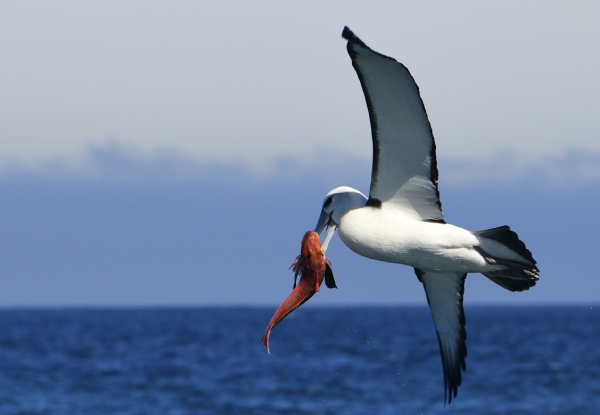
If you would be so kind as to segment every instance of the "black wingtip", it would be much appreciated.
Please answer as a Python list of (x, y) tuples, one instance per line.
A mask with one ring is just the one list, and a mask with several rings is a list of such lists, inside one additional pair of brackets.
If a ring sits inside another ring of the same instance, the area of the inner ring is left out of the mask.
[(353, 37), (356, 37), (352, 31), (346, 26), (344, 26), (341, 36), (345, 39), (349, 40)]
[(363, 47), (367, 47), (365, 43), (356, 36), (352, 31), (352, 30), (345, 26), (342, 32), (342, 37), (352, 44), (357, 44)]

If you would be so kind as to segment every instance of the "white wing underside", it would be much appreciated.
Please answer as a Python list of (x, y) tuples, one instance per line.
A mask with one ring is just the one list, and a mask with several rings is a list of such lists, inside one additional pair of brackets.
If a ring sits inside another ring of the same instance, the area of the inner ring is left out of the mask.
[(366, 99), (370, 117), (373, 143), (373, 165), (370, 192), (369, 197), (372, 201), (393, 204), (414, 219), (444, 221), (437, 186), (438, 175), (434, 140), (430, 124), (417, 85), (406, 67), (395, 60), (371, 50), (346, 27), (342, 36), (348, 40), (347, 48), (360, 81)]

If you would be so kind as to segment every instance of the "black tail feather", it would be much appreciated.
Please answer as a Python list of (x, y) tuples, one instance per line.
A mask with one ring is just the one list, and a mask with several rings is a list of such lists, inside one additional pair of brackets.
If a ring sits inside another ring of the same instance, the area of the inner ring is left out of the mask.
[(539, 278), (539, 270), (536, 262), (531, 253), (526, 247), (524, 243), (519, 239), (518, 235), (507, 226), (503, 226), (495, 228), (476, 232), (472, 234), (500, 243), (521, 257), (523, 260), (500, 258), (487, 252), (481, 247), (474, 247), (485, 259), (490, 264), (505, 266), (504, 268), (484, 273), (485, 276), (495, 283), (510, 291), (525, 291), (536, 285)]
[(516, 233), (510, 229), (510, 227), (505, 225), (500, 227), (474, 232), (472, 233), (475, 235), (481, 236), (485, 238), (493, 240), (504, 245), (528, 261), (535, 266), (537, 263), (533, 257), (531, 252), (527, 249), (526, 245), (521, 241)]

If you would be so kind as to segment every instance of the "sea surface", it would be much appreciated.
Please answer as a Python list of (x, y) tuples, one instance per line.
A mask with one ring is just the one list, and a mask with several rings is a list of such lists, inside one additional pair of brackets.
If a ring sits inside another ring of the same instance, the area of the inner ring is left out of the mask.
[(538, 307), (466, 306), (468, 340), (467, 370), (457, 398), (444, 408), (442, 366), (432, 320), (427, 307), (360, 307), (299, 309), (273, 330), (270, 356), (261, 344), (261, 335), (276, 308), (18, 309), (0, 310), (0, 414), (297, 414), (600, 414), (600, 306), (542, 306)]

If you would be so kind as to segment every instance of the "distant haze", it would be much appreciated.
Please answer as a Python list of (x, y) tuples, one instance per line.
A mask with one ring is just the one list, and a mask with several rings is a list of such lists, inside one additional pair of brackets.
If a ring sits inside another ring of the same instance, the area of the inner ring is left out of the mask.
[[(0, 179), (0, 276), (2, 280), (0, 306), (37, 305), (278, 305), (292, 290), (293, 274), (289, 267), (299, 251), (303, 233), (315, 227), (324, 194), (335, 184), (347, 183), (368, 191), (368, 184), (347, 175), (348, 182), (331, 173), (335, 181), (322, 180), (317, 173), (287, 182), (273, 181), (254, 184), (232, 177), (221, 180), (141, 180), (47, 179), (25, 176)], [(536, 178), (530, 181), (508, 186), (442, 186), (440, 190), (446, 219), (471, 231), (509, 224), (533, 252), (541, 271), (541, 277), (536, 287), (525, 293), (510, 293), (478, 274), (468, 275), (465, 291), (465, 304), (488, 303), (532, 304), (551, 303), (600, 303), (600, 281), (596, 271), (600, 221), (596, 220), (598, 205), (598, 185), (557, 191), (554, 187), (536, 186)], [(353, 254), (336, 235), (328, 250), (339, 290), (326, 289), (309, 301), (309, 305), (362, 304), (426, 304), (424, 291), (410, 267), (373, 261)]]

